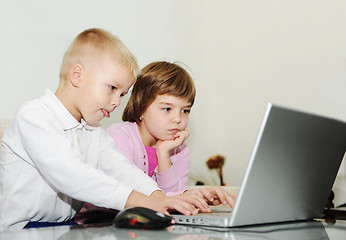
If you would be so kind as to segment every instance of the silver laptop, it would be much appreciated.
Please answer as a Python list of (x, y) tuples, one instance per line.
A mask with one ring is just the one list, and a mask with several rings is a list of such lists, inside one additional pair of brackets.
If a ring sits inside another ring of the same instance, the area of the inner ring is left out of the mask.
[(266, 110), (250, 159), (243, 178), (233, 210), (225, 213), (200, 213), (195, 216), (188, 216), (176, 214), (172, 215), (177, 224), (198, 225), (225, 227), (233, 227), (313, 219), (321, 217), (346, 149), (346, 123), (333, 119), (303, 112), (282, 107), (269, 103)]

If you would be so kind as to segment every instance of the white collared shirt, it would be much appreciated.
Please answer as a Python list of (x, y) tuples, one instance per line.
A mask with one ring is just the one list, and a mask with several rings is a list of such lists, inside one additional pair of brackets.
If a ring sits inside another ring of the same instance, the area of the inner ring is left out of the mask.
[(20, 229), (24, 227), (28, 221), (38, 221), (57, 222), (69, 220), (77, 213), (85, 201), (105, 208), (123, 209), (129, 195), (133, 189), (147, 195), (159, 189), (156, 183), (134, 165), (129, 162), (117, 149), (114, 140), (100, 127), (90, 127), (84, 121), (80, 123), (73, 117), (59, 100), (51, 91), (47, 90), (46, 94), (42, 97), (26, 103), (19, 110), (7, 130), (2, 141), (2, 148), (0, 154), (0, 231), (7, 228)]

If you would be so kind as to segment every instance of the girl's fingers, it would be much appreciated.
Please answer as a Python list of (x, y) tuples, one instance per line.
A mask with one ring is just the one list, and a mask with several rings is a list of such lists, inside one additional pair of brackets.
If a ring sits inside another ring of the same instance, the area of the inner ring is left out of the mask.
[(205, 199), (207, 199), (208, 202), (213, 202), (215, 200), (215, 196), (213, 196), (212, 191), (210, 189), (206, 188), (202, 189), (201, 190), (201, 191)]
[(175, 134), (174, 137), (176, 139), (181, 139), (183, 142), (186, 141), (189, 136), (189, 132), (185, 130), (184, 131), (180, 131)]
[(222, 204), (227, 204), (227, 201), (225, 195), (225, 190), (223, 190), (223, 189), (219, 187), (215, 187), (215, 192), (217, 196)]
[[(233, 206), (235, 201), (235, 197), (231, 195), (231, 194), (220, 187), (218, 186), (214, 186), (216, 187), (204, 188), (198, 189), (199, 193), (202, 194), (209, 204), (214, 205), (225, 204), (229, 204), (232, 208)], [(196, 191), (195, 194), (197, 193)]]
[(224, 205), (228, 203), (231, 207), (233, 207), (235, 200), (235, 199), (231, 194), (220, 187), (216, 186), (218, 187), (214, 187), (215, 192), (220, 202), (220, 203), (224, 204)]

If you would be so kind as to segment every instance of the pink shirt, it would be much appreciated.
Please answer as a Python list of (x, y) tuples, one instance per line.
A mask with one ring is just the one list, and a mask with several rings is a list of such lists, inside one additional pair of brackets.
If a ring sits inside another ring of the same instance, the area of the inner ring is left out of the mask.
[(154, 173), (154, 171), (158, 165), (158, 162), (156, 152), (156, 148), (151, 147), (147, 146), (145, 146), (146, 151), (148, 156), (148, 175), (151, 177)]
[[(143, 143), (136, 123), (130, 122), (124, 122), (122, 123), (117, 123), (112, 125), (106, 130), (114, 139), (120, 152), (145, 173), (149, 174), (149, 165), (147, 153)], [(156, 167), (151, 177), (157, 182), (159, 187), (168, 195), (175, 195), (184, 192), (187, 188), (189, 168), (189, 150), (185, 142), (183, 145), (171, 151), (170, 155), (171, 157), (172, 166), (164, 172), (158, 172)]]

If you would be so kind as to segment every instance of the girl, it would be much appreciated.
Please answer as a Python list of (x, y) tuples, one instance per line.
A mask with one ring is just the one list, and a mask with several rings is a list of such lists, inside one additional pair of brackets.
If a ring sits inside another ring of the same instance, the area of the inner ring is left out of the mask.
[(175, 64), (163, 62), (154, 62), (143, 68), (134, 85), (131, 96), (123, 113), (122, 118), (124, 122), (111, 125), (106, 131), (115, 139), (118, 149), (133, 163), (156, 181), (161, 189), (168, 195), (191, 194), (197, 194), (205, 198), (211, 204), (216, 205), (221, 203), (233, 205), (234, 200), (232, 196), (222, 189), (218, 187), (207, 188), (190, 191), (187, 191), (187, 187), (189, 168), (189, 150), (185, 142), (190, 133), (186, 130), (190, 111), (195, 99), (196, 91), (192, 78), (183, 68)]

